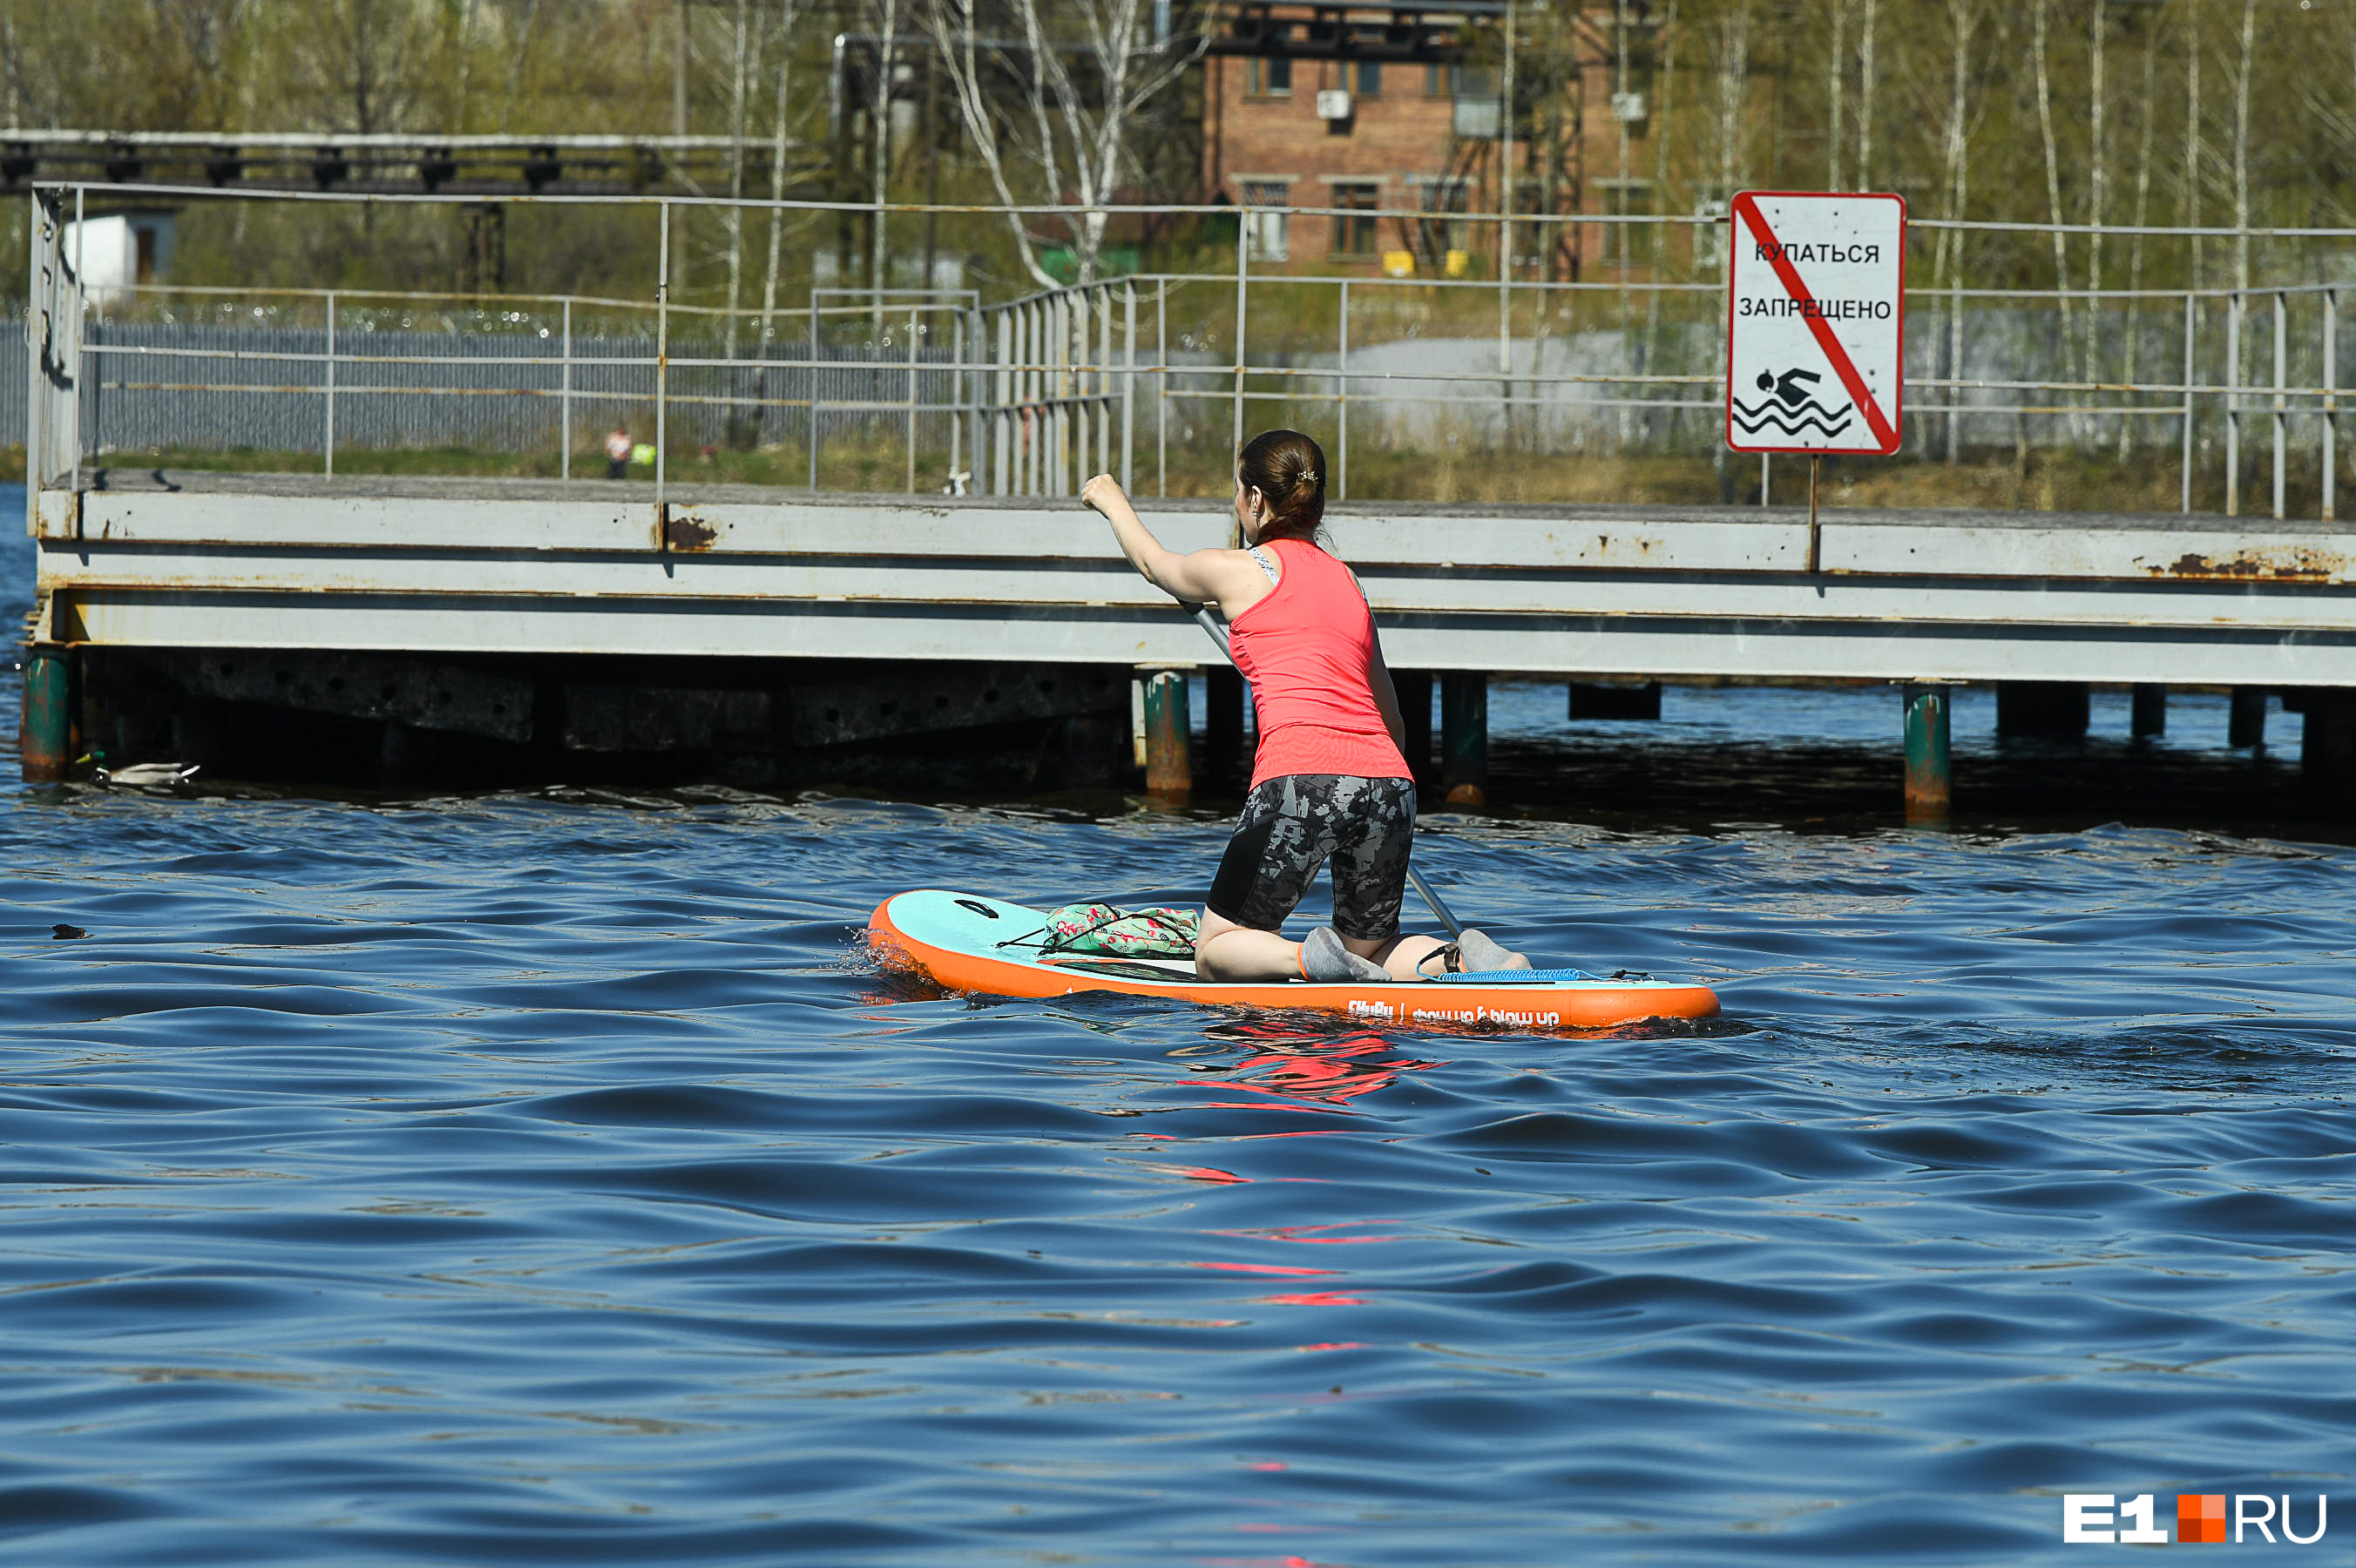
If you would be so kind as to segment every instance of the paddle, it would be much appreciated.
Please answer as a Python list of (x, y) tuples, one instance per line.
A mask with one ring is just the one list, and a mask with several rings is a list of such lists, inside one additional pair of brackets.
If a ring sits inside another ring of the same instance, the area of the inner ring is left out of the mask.
[[(1406, 874), (1409, 881), (1446, 930), (1451, 941), (1461, 941), (1464, 928), (1419, 873), (1410, 864)], [(1229, 634), (1208, 605), (1195, 610), (1194, 618), (1232, 662), (1233, 656)]]

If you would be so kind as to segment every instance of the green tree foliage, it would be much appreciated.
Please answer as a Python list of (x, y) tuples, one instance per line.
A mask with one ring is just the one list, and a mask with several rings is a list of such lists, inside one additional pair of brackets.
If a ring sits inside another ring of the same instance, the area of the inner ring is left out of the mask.
[[(1690, 214), (1741, 187), (1895, 189), (1918, 217), (2136, 226), (2348, 227), (2356, 215), (2356, 0), (1624, 0), (1573, 5), (1516, 5), (1518, 164), (1529, 186), (1581, 210), (1608, 211), (1638, 181), (1653, 211)], [(872, 24), (873, 0), (781, 6), (776, 0), (0, 0), (0, 87), (15, 125), (128, 130), (658, 133), (686, 129), (744, 134), (755, 146), (738, 187), (766, 196), (774, 101), (819, 191), (871, 199), (874, 137), (856, 92), (829, 119), (831, 38)], [(2345, 261), (2312, 242), (1974, 232), (1936, 236), (1919, 251), (1915, 281), (1934, 286), (2122, 288), (2301, 280)], [(298, 215), (252, 205), (189, 220), (182, 272), (219, 282), (438, 284), (464, 272), (464, 233), (448, 211)], [(513, 219), (507, 241), (510, 288), (646, 293), (652, 239), (637, 218), (542, 212)], [(974, 199), (992, 186), (945, 88), (905, 125), (886, 173), (894, 199)], [(673, 260), (677, 298), (757, 300), (766, 228), (683, 215)], [(1183, 197), (1203, 164), (1163, 114), (1141, 120), (1127, 169), (1147, 171), (1144, 190)], [(894, 218), (889, 240), (997, 259), (983, 270), (1012, 284), (1024, 277), (1010, 245), (979, 222), (953, 218), (921, 227)], [(805, 283), (813, 250), (831, 249), (849, 281), (872, 267), (873, 238), (851, 222), (788, 219), (786, 262)], [(1683, 229), (1634, 254), (1666, 272), (1698, 272), (1711, 240)], [(895, 27), (921, 83), (925, 12), (950, 0), (897, 0)], [(1622, 152), (1608, 95), (1631, 89), (1648, 105)], [(1494, 66), (1504, 41), (1492, 27), (1479, 47)], [(758, 66), (739, 72), (739, 37)]]

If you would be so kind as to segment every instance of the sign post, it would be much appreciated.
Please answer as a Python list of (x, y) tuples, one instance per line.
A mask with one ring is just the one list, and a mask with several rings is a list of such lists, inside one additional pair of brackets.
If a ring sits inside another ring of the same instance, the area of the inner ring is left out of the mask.
[(1744, 191), (1732, 199), (1725, 440), (1732, 451), (1805, 453), (1811, 456), (1809, 571), (1818, 570), (1817, 466), (1825, 453), (1888, 455), (1900, 449), (1902, 412), (1905, 205), (1897, 195)]

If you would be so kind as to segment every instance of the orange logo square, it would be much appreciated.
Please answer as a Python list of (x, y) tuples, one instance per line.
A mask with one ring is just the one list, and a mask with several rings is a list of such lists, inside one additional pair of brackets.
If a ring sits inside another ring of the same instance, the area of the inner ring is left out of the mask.
[(2223, 1543), (2226, 1539), (2226, 1496), (2222, 1494), (2179, 1494), (2178, 1505), (2178, 1543)]

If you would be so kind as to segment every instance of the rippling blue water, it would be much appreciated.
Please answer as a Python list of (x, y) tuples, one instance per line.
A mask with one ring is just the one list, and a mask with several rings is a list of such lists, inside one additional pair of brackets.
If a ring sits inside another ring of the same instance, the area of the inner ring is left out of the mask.
[(0, 784), (0, 1556), (38, 1564), (1014, 1563), (1284, 1565), (2084, 1562), (2059, 1539), (2062, 1493), (2284, 1492), (2336, 1494), (2335, 1535), (2317, 1549), (2230, 1547), (2231, 1560), (2328, 1561), (2356, 1529), (2356, 1403), (2348, 1393), (2356, 849), (2159, 828), (1921, 835), (1433, 817), (1422, 860), (1463, 912), (1547, 959), (1633, 965), (1719, 984), (1730, 1013), (1713, 1028), (1580, 1040), (1365, 1030), (1131, 1000), (984, 1004), (926, 995), (872, 969), (856, 933), (885, 892), (945, 882), (1037, 898), (1188, 896), (1225, 840), (1215, 817), (584, 792), (388, 803), (28, 791)]

